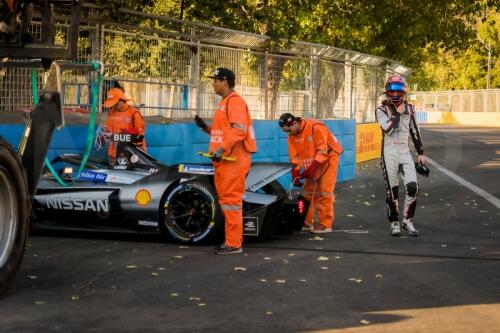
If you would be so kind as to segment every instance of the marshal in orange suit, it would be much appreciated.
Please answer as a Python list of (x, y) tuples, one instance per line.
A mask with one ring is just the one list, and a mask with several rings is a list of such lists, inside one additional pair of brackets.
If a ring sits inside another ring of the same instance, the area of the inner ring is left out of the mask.
[[(216, 254), (237, 254), (243, 252), (242, 245), (243, 231), (242, 200), (245, 189), (245, 180), (251, 165), (251, 154), (257, 151), (252, 121), (246, 102), (234, 89), (235, 81), (235, 74), (229, 68), (217, 68), (210, 77), (213, 81), (214, 92), (223, 98), (218, 104), (212, 123), (209, 127), (200, 117), (195, 116), (195, 123), (210, 135), (209, 153), (211, 153), (214, 167), (214, 181), (219, 201), (225, 220), (225, 242), (217, 248)], [(235, 161), (224, 160), (223, 156), (235, 157)]]
[[(132, 143), (142, 150), (146, 152), (145, 127), (145, 123), (139, 110), (132, 106), (129, 99), (120, 88), (111, 88), (107, 94), (107, 98), (104, 102), (104, 107), (109, 108), (109, 113), (105, 124), (111, 133), (116, 134), (122, 133), (132, 135), (134, 139)], [(108, 149), (108, 154), (110, 166), (113, 166), (115, 163), (117, 146), (116, 142), (110, 142)]]
[[(279, 118), (279, 125), (288, 136), (288, 148), (290, 160), (294, 166), (292, 173), (292, 180), (295, 186), (304, 186), (304, 194), (311, 203), (306, 217), (304, 228), (314, 233), (325, 233), (332, 232), (334, 217), (334, 204), (335, 200), (334, 191), (338, 170), (339, 156), (344, 150), (335, 137), (321, 121), (310, 119), (302, 119), (286, 112)], [(314, 216), (315, 210), (319, 219), (319, 225), (314, 225)], [(305, 185), (300, 181), (305, 178)]]

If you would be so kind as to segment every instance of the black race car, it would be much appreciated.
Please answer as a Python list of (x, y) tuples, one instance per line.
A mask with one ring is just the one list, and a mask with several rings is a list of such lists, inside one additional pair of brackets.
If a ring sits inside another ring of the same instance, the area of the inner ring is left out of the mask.
[[(55, 173), (66, 182), (72, 182), (71, 186), (64, 186), (59, 183), (53, 173), (46, 170), (42, 174), (34, 200), (32, 212), (32, 223), (37, 226), (57, 228), (110, 230), (125, 229), (139, 232), (158, 231), (168, 238), (187, 243), (211, 243), (223, 239), (224, 229), (224, 221), (213, 183), (213, 169), (212, 165), (192, 164), (179, 164), (167, 166), (130, 144), (121, 144), (116, 164), (109, 168), (107, 159), (89, 158), (82, 172), (78, 175), (77, 170), (82, 160), (82, 156), (77, 154), (62, 154), (52, 160)], [(243, 208), (244, 235), (257, 237), (263, 239), (276, 234), (288, 234), (301, 228), (308, 205), (307, 201), (295, 194), (292, 198), (276, 179), (292, 170), (290, 163), (254, 163), (247, 177)]]

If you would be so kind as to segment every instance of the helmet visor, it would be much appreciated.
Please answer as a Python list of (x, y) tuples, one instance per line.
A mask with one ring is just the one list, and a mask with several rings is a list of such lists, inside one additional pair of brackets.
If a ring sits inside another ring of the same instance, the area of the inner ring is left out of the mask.
[(386, 85), (386, 92), (387, 92), (395, 91), (406, 92), (406, 87), (404, 83), (402, 82), (391, 82)]

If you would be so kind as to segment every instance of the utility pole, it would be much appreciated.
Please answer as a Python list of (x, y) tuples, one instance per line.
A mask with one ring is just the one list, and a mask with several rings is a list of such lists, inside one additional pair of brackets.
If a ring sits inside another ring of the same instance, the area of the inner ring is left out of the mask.
[(491, 67), (491, 40), (489, 40), (488, 42), (488, 46), (487, 48), (488, 52), (488, 56), (487, 73), (487, 89), (490, 89), (490, 83), (491, 79), (490, 75)]
[(478, 35), (478, 38), (488, 51), (487, 70), (487, 89), (490, 89), (490, 85), (491, 78), (490, 74), (491, 70), (491, 55), (492, 51), (491, 46), (491, 41), (489, 38), (488, 42), (488, 46)]

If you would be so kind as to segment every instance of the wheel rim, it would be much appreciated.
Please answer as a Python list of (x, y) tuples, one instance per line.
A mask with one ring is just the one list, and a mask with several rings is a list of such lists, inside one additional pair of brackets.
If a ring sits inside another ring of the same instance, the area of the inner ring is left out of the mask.
[(4, 168), (0, 167), (0, 207), (2, 208), (0, 211), (0, 267), (3, 267), (9, 258), (14, 246), (18, 222), (18, 214), (16, 202), (16, 190), (10, 179), (10, 176)]
[(196, 241), (201, 239), (213, 228), (215, 211), (214, 201), (211, 196), (200, 189), (190, 186), (171, 194), (165, 204), (165, 217), (166, 225), (170, 233), (176, 238), (187, 241)]

